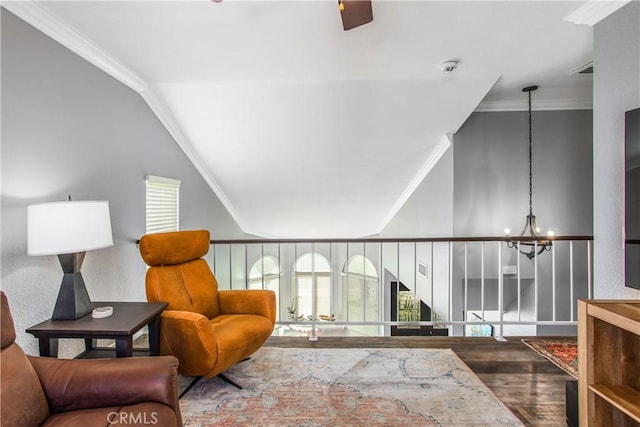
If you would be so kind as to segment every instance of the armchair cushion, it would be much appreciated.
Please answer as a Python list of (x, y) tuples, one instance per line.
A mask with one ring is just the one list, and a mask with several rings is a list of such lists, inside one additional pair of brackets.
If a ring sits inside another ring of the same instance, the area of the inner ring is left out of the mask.
[(214, 368), (218, 353), (217, 340), (212, 333), (208, 318), (198, 313), (175, 310), (165, 310), (162, 314), (161, 320), (162, 324), (161, 333), (161, 353), (174, 355), (180, 360), (179, 373), (190, 376), (199, 376), (212, 371)]
[(146, 264), (150, 266), (175, 265), (198, 259), (202, 257), (208, 252), (210, 243), (210, 233), (206, 230), (187, 230), (189, 231), (170, 232), (149, 234), (142, 237), (140, 241), (140, 252), (142, 257)]
[(130, 358), (98, 360), (68, 360), (28, 356), (39, 378), (50, 405), (51, 413), (56, 413), (109, 406), (130, 405), (145, 402), (156, 402), (177, 410), (177, 388), (173, 386), (177, 381), (176, 373), (178, 362), (176, 358), (171, 356)]
[(209, 318), (219, 315), (219, 307), (217, 295), (218, 284), (215, 278), (204, 259), (189, 260), (181, 265), (157, 266), (149, 269), (146, 274), (146, 292), (149, 301), (162, 301), (168, 303), (167, 310), (174, 310), (189, 311), (199, 313)]
[(214, 372), (218, 373), (223, 372), (239, 361), (247, 357), (259, 349), (269, 337), (273, 330), (273, 325), (267, 318), (258, 315), (244, 314), (235, 314), (233, 315), (221, 315), (216, 317), (210, 321), (212, 332), (217, 339), (218, 353)]
[(253, 314), (262, 316), (270, 320), (273, 328), (275, 324), (276, 318), (275, 306), (276, 306), (275, 292), (268, 290), (224, 290), (218, 292), (218, 298), (221, 314)]

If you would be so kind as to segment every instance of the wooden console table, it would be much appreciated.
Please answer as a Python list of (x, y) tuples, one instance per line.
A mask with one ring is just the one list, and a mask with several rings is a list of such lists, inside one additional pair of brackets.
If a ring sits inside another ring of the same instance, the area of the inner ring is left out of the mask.
[(39, 339), (40, 356), (51, 357), (58, 357), (58, 338), (81, 338), (85, 340), (85, 351), (77, 358), (113, 357), (113, 350), (94, 348), (94, 339), (115, 339), (115, 357), (130, 357), (134, 355), (133, 344), (133, 335), (145, 326), (148, 326), (149, 351), (142, 353), (148, 355), (159, 355), (160, 321), (160, 315), (168, 304), (163, 302), (156, 303), (138, 302), (92, 302), (93, 308), (108, 306), (113, 307), (113, 315), (106, 318), (92, 318), (91, 313), (76, 320), (47, 320), (25, 330)]
[(612, 426), (623, 427), (640, 425), (640, 300), (579, 300), (578, 305), (579, 420), (580, 426)]

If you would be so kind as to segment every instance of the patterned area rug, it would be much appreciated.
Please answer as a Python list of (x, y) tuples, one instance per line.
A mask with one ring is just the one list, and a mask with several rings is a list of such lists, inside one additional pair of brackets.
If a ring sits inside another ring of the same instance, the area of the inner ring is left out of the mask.
[(577, 342), (577, 338), (530, 338), (528, 339), (522, 339), (522, 342), (576, 379), (578, 378)]
[(372, 425), (397, 426), (522, 426), (520, 422), (451, 350), (433, 349), (292, 349), (262, 347), (250, 360), (237, 365), (224, 374), (244, 387), (241, 391), (215, 378), (201, 381), (181, 399), (180, 404), (185, 426), (193, 427), (214, 426), (364, 426)]

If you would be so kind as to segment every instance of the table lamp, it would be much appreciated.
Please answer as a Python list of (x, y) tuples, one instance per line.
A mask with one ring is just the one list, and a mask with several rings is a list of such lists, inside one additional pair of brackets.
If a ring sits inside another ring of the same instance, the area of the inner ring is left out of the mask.
[(80, 271), (86, 251), (112, 246), (113, 242), (108, 201), (66, 201), (62, 202), (47, 203), (28, 206), (27, 215), (28, 255), (57, 255), (63, 270), (64, 274), (51, 320), (68, 320), (77, 319), (91, 312), (91, 302)]

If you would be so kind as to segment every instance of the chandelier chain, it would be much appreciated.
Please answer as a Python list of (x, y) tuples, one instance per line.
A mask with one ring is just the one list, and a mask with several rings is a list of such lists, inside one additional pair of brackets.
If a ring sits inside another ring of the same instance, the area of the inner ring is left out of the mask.
[(532, 108), (531, 99), (531, 90), (528, 93), (528, 103), (529, 113), (528, 117), (529, 135), (529, 142), (528, 140), (529, 146), (529, 215), (533, 215), (532, 206), (532, 116), (531, 112)]

